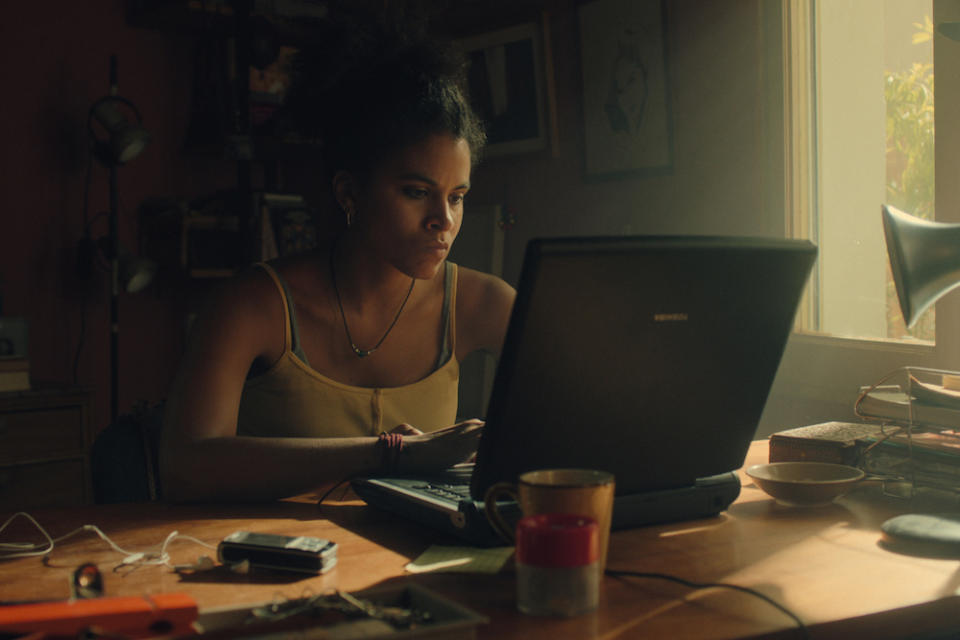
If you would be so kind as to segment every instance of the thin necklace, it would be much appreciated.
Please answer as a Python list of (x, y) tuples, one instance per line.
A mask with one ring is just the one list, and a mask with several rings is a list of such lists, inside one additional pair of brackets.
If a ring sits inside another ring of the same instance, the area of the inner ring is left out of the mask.
[(411, 278), (411, 284), (404, 299), (390, 324), (378, 342), (372, 348), (367, 350), (359, 348), (354, 342), (351, 335), (339, 292), (337, 285), (334, 259), (335, 251), (331, 249), (330, 260), (330, 268), (331, 278), (340, 313), (343, 323), (346, 335), (352, 349), (356, 356), (363, 358), (371, 355), (380, 347), (397, 322), (413, 290), (415, 282), (415, 278)]

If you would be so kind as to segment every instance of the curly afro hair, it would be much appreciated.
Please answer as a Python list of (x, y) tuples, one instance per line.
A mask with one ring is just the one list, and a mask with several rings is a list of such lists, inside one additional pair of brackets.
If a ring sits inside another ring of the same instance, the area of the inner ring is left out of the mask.
[(325, 168), (331, 175), (339, 170), (367, 172), (385, 155), (432, 134), (446, 133), (465, 140), (469, 145), (474, 162), (479, 160), (486, 139), (482, 123), (464, 95), (466, 61), (458, 52), (426, 36), (423, 29), (414, 25), (391, 22), (382, 17), (358, 22), (356, 18), (332, 21), (327, 31), (299, 50), (291, 65), (292, 83), (285, 107), (298, 133), (321, 141)]

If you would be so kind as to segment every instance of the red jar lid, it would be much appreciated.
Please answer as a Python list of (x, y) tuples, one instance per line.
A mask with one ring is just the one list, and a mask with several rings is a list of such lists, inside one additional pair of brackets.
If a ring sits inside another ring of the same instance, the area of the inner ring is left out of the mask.
[(516, 529), (516, 561), (522, 564), (545, 567), (574, 567), (586, 565), (597, 561), (599, 557), (599, 531), (597, 522), (591, 517), (567, 514), (540, 514), (521, 518)]

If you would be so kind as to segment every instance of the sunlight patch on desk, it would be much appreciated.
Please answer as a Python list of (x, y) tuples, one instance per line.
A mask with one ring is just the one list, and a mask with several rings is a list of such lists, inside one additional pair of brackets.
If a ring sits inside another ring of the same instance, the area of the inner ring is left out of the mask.
[(495, 574), (499, 572), (513, 554), (514, 547), (483, 548), (433, 545), (417, 558), (404, 567), (407, 572), (414, 573), (439, 572), (449, 572)]
[(658, 534), (658, 538), (666, 538), (680, 535), (684, 535), (713, 530), (725, 524), (725, 521), (721, 521), (705, 525), (690, 527), (668, 531), (663, 531)]
[[(844, 618), (882, 611), (887, 608), (903, 606), (902, 584), (916, 585), (914, 597), (906, 604), (920, 603), (927, 597), (937, 597), (937, 587), (943, 585), (943, 577), (952, 574), (953, 564), (945, 561), (919, 561), (915, 558), (904, 558), (884, 550), (876, 544), (880, 532), (869, 527), (857, 528), (846, 522), (838, 522), (807, 533), (806, 537), (789, 544), (787, 548), (769, 554), (753, 563), (723, 577), (723, 581), (756, 588), (765, 583), (770, 575), (793, 576), (816, 579), (822, 588), (792, 587), (805, 581), (784, 579), (782, 592), (770, 595), (789, 608), (806, 613), (805, 621), (809, 623), (836, 618)], [(870, 606), (865, 612), (857, 599), (837, 598), (835, 593), (842, 583), (843, 588), (868, 597)], [(847, 549), (847, 556), (836, 554), (837, 547)], [(889, 575), (899, 575), (896, 581), (889, 581)], [(797, 562), (798, 556), (807, 559), (802, 563)]]
[(611, 640), (622, 638), (626, 632), (667, 612), (678, 607), (689, 604), (693, 600), (702, 597), (702, 592), (696, 592), (698, 593), (688, 594), (677, 599), (672, 600), (650, 611), (648, 611), (620, 625), (598, 637), (597, 640)]

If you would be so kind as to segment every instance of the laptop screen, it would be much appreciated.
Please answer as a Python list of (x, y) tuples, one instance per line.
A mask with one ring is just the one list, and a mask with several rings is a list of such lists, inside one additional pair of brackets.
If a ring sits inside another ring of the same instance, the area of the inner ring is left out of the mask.
[(696, 479), (739, 469), (756, 430), (792, 325), (817, 249), (807, 241), (722, 237), (660, 236), (650, 237), (566, 238), (532, 240), (528, 245), (513, 312), (498, 367), (471, 485), (471, 496), (481, 499), (488, 486), (532, 469), (571, 467), (600, 469), (615, 473), (618, 495), (693, 485)]

